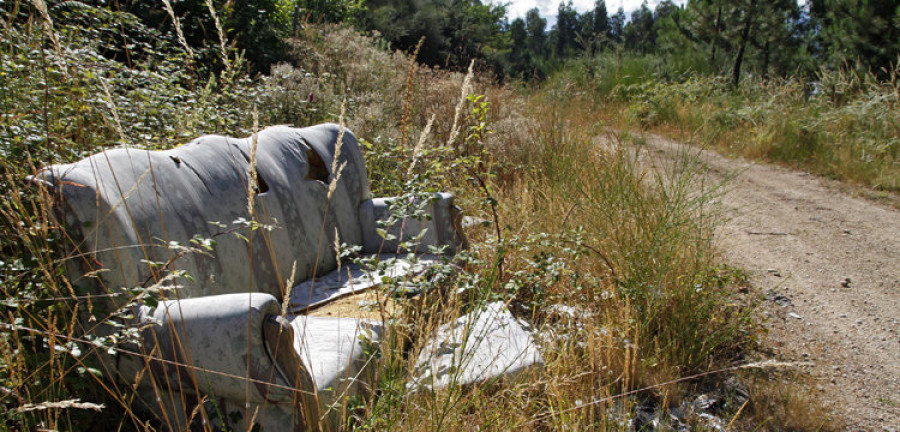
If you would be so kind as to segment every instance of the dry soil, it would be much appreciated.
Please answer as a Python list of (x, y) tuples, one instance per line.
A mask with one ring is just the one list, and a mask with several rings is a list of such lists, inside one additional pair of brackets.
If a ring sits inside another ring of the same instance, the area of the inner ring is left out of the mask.
[(787, 360), (811, 362), (812, 390), (819, 393), (836, 416), (843, 419), (849, 430), (900, 431), (900, 211), (896, 205), (897, 196), (889, 196), (880, 202), (857, 196), (839, 183), (797, 171), (758, 162), (726, 158), (712, 151), (696, 149), (656, 136), (647, 136), (647, 151), (668, 160), (675, 153), (687, 151), (698, 156), (708, 178), (714, 181), (726, 180), (724, 194), (715, 197), (724, 220), (715, 233), (728, 263), (748, 271), (753, 289), (763, 298), (761, 312), (770, 331), (764, 342), (774, 355)]

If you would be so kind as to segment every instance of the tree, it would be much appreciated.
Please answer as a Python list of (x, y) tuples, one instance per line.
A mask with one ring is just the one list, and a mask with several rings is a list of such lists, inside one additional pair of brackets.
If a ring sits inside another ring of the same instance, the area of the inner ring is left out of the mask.
[(745, 70), (752, 68), (765, 77), (773, 70), (783, 74), (792, 72), (808, 58), (803, 48), (804, 26), (800, 11), (795, 0), (690, 0), (683, 9), (669, 2), (661, 2), (655, 13), (657, 24), (657, 37), (672, 55), (696, 58), (692, 64), (701, 69), (721, 70), (729, 69), (733, 85), (738, 84)]
[(538, 8), (533, 8), (526, 13), (525, 22), (528, 35), (528, 50), (537, 56), (543, 56), (545, 52), (546, 42), (546, 20), (540, 16), (540, 12)]
[(646, 53), (652, 51), (655, 47), (656, 32), (654, 26), (654, 17), (645, 0), (639, 9), (633, 12), (630, 20), (624, 29), (624, 43), (626, 49), (640, 51)]
[(730, 0), (731, 6), (726, 17), (732, 24), (731, 28), (740, 28), (740, 34), (731, 36), (732, 44), (736, 47), (736, 51), (732, 73), (732, 83), (735, 87), (739, 84), (743, 64), (748, 48), (753, 47), (759, 52), (761, 61), (757, 66), (764, 77), (768, 75), (769, 66), (772, 58), (773, 41), (777, 43), (788, 43), (793, 31), (791, 17), (795, 17), (799, 14), (795, 0), (767, 0), (763, 2), (756, 0)]
[[(283, 39), (290, 30), (290, 24), (279, 11), (277, 0), (250, 0), (237, 2), (222, 0), (213, 0), (212, 3), (221, 22), (228, 39), (227, 44), (233, 44), (250, 62), (256, 72), (267, 73), (271, 65), (289, 59)], [(223, 67), (220, 63), (221, 54), (216, 52), (218, 45), (218, 33), (205, 0), (184, 0), (171, 3), (175, 14), (179, 18), (182, 31), (188, 44), (200, 58), (196, 59), (199, 64), (210, 65), (214, 68)], [(158, 29), (164, 33), (175, 33), (173, 24), (161, 1), (119, 0), (118, 4), (122, 11), (135, 15), (148, 27)]]
[(609, 38), (616, 43), (623, 43), (624, 39), (624, 28), (626, 20), (626, 16), (623, 8), (619, 8), (617, 12), (609, 18)]
[(609, 19), (606, 5), (604, 0), (596, 0), (592, 11), (593, 19), (593, 34), (598, 36), (602, 35), (605, 36), (609, 30)]
[(733, 68), (732, 81), (733, 86), (737, 87), (739, 83), (743, 59), (753, 26), (757, 11), (756, 7), (758, 0), (750, 0), (745, 9), (738, 9), (742, 19), (742, 28), (738, 45), (738, 50), (735, 59), (735, 63)]
[(600, 50), (608, 44), (610, 27), (610, 22), (606, 5), (604, 0), (596, 0), (593, 11), (593, 36), (598, 43)]
[(292, 29), (290, 33), (294, 34), (298, 31), (301, 18), (304, 16), (313, 21), (318, 21), (335, 23), (340, 22), (355, 22), (355, 20), (364, 9), (363, 0), (282, 0), (282, 3), (288, 4), (293, 3)]
[(479, 0), (452, 0), (448, 14), (449, 18), (447, 27), (443, 32), (450, 45), (448, 49), (449, 55), (449, 64), (459, 67), (467, 67), (471, 60), (477, 58), (487, 59), (489, 52), (502, 47), (503, 43), (503, 24), (506, 13), (504, 6), (483, 3)]
[(892, 65), (896, 65), (900, 51), (900, 0), (812, 0), (810, 11), (812, 17), (819, 28), (819, 42), (823, 56), (834, 66), (841, 66), (847, 63), (859, 61), (861, 65), (879, 74), (885, 75)]
[(558, 8), (557, 22), (554, 28), (555, 40), (555, 53), (558, 58), (565, 58), (576, 47), (576, 43), (578, 27), (578, 15), (573, 6), (571, 0), (566, 3), (560, 2)]
[(406, 51), (412, 51), (424, 36), (425, 40), (419, 52), (419, 60), (432, 65), (442, 65), (446, 63), (448, 43), (443, 31), (447, 26), (448, 18), (449, 0), (413, 0), (409, 1), (387, 0), (368, 0), (367, 9), (362, 18), (362, 23), (367, 30), (377, 30), (391, 45), (395, 49)]
[(522, 78), (525, 77), (530, 68), (530, 53), (527, 46), (528, 40), (528, 35), (525, 22), (522, 18), (517, 18), (509, 25), (509, 30), (511, 45), (511, 49), (508, 55), (508, 62), (511, 75)]
[(377, 30), (396, 49), (411, 51), (424, 36), (424, 42), (419, 52), (419, 60), (430, 65), (464, 69), (472, 58), (487, 58), (487, 52), (491, 50), (492, 61), (502, 58), (502, 54), (496, 54), (504, 44), (503, 26), (505, 13), (505, 7), (484, 3), (480, 0), (368, 0), (366, 11), (362, 15), (361, 23), (367, 30)]
[(757, 26), (756, 37), (751, 39), (751, 43), (758, 54), (757, 66), (763, 78), (767, 78), (773, 68), (780, 76), (795, 72), (799, 68), (808, 68), (805, 46), (805, 35), (809, 34), (808, 20), (803, 18), (800, 8), (794, 0), (771, 0), (763, 9), (765, 13), (757, 17)]
[(723, 36), (723, 32), (725, 25), (725, 14), (728, 0), (692, 0), (681, 13), (671, 15), (673, 24), (680, 34), (695, 44), (697, 49), (709, 49), (709, 65), (717, 65), (719, 59), (718, 54), (720, 49), (725, 49), (728, 45)]
[(589, 51), (591, 55), (595, 54), (597, 50), (602, 49), (608, 41), (609, 23), (605, 2), (604, 0), (596, 0), (593, 9), (588, 11), (582, 15), (580, 22), (580, 35), (583, 42), (583, 48)]

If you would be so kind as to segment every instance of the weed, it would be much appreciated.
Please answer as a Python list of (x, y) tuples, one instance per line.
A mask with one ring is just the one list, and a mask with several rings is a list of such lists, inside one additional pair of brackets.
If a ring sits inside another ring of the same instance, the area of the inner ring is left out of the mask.
[(623, 117), (643, 127), (663, 131), (673, 128), (710, 147), (744, 156), (783, 163), (819, 174), (861, 184), (879, 190), (900, 191), (900, 173), (897, 162), (900, 155), (897, 106), (898, 71), (891, 72), (886, 80), (880, 80), (872, 73), (821, 70), (815, 80), (807, 83), (798, 78), (778, 80), (749, 80), (737, 89), (731, 89), (724, 78), (680, 73), (671, 65), (664, 67), (655, 56), (625, 58), (626, 75), (617, 75), (610, 65), (612, 58), (608, 55), (590, 61), (598, 63), (590, 80), (576, 66), (567, 78), (594, 95), (609, 111), (623, 113)]

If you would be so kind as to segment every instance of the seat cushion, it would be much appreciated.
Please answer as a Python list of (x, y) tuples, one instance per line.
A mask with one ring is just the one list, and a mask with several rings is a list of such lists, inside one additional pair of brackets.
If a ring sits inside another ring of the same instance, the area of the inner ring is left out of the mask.
[(408, 255), (399, 254), (379, 254), (378, 261), (382, 264), (375, 268), (349, 263), (323, 276), (301, 282), (292, 289), (290, 297), (290, 309), (297, 313), (326, 304), (339, 298), (372, 288), (383, 283), (385, 277), (395, 280), (400, 280), (414, 276), (422, 272), (432, 265), (441, 261), (441, 257), (433, 255), (418, 255), (412, 261)]

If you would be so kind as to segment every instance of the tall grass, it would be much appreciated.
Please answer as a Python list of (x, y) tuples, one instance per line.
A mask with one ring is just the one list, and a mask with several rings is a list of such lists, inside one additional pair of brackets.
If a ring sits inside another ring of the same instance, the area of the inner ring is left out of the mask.
[[(92, 350), (110, 348), (110, 343), (83, 343), (85, 295), (65, 278), (61, 256), (67, 234), (52, 222), (50, 198), (24, 187), (23, 178), (45, 164), (72, 161), (112, 145), (165, 149), (206, 132), (245, 136), (258, 124), (286, 123), (302, 126), (338, 118), (340, 107), (346, 105), (346, 122), (360, 137), (375, 195), (427, 194), (436, 190), (452, 190), (468, 214), (484, 221), (467, 232), (473, 244), (452, 266), (438, 268), (434, 279), (401, 282), (427, 285), (431, 292), (415, 301), (391, 298), (389, 285), (377, 293), (378, 317), (390, 325), (377, 348), (373, 398), (343, 401), (341, 426), (366, 430), (539, 430), (582, 429), (619, 430), (638, 404), (674, 408), (704, 380), (678, 379), (726, 365), (753, 346), (755, 330), (750, 313), (732, 287), (740, 281), (739, 273), (720, 266), (710, 237), (716, 221), (706, 204), (714, 192), (698, 184), (697, 166), (688, 153), (678, 156), (662, 172), (648, 168), (639, 136), (608, 133), (597, 99), (574, 80), (555, 80), (529, 94), (473, 76), (419, 67), (404, 54), (387, 52), (381, 42), (344, 27), (306, 25), (294, 41), (296, 64), (275, 66), (270, 75), (253, 79), (240, 57), (229, 58), (227, 72), (205, 75), (201, 66), (182, 68), (187, 53), (171, 35), (159, 35), (128, 16), (97, 8), (74, 8), (80, 16), (54, 19), (62, 50), (47, 43), (45, 27), (31, 26), (38, 13), (22, 6), (5, 27), (0, 76), (2, 187), (0, 312), (4, 316), (0, 336), (1, 415), (10, 429), (166, 429), (163, 422), (149, 421), (135, 410), (133, 390), (106, 381)], [(475, 304), (500, 299), (539, 332), (546, 364), (542, 369), (520, 379), (428, 392), (412, 392), (405, 386), (413, 372), (416, 351), (437, 327), (471, 310)], [(128, 65), (101, 55), (105, 47), (78, 23), (91, 17), (145, 38), (157, 50)], [(103, 416), (87, 410), (85, 403), (103, 404)], [(576, 308), (573, 316), (557, 313), (560, 304)], [(401, 125), (417, 140), (401, 138)], [(606, 92), (629, 92), (621, 86)]]
[(900, 94), (898, 71), (894, 70), (883, 80), (866, 71), (821, 70), (815, 78), (765, 79), (749, 77), (735, 90), (725, 78), (683, 70), (655, 56), (616, 58), (610, 54), (575, 64), (564, 73), (583, 90), (589, 92), (617, 118), (626, 118), (644, 128), (691, 138), (709, 147), (747, 157), (776, 162), (884, 191), (900, 191), (900, 119), (896, 108)]
[[(494, 94), (505, 110), (513, 106), (541, 112), (541, 117), (523, 113), (522, 123), (492, 122), (491, 127), (514, 127), (516, 131), (494, 130), (482, 144), (498, 151), (484, 155), (495, 169), (490, 177), (503, 235), (497, 236), (489, 204), (471, 203), (467, 209), (488, 222), (469, 233), (474, 248), (466, 253), (467, 273), (458, 275), (431, 306), (430, 316), (462, 313), (473, 299), (502, 300), (547, 336), (540, 340), (546, 363), (544, 372), (529, 379), (502, 381), (493, 385), (449, 389), (437, 392), (410, 393), (400, 384), (411, 370), (395, 352), (380, 387), (383, 392), (363, 416), (359, 428), (417, 430), (508, 430), (581, 429), (620, 430), (636, 405), (649, 402), (664, 409), (677, 408), (696, 383), (677, 384), (680, 377), (705, 371), (713, 365), (725, 365), (753, 344), (753, 325), (746, 310), (734, 303), (733, 285), (741, 280), (738, 273), (717, 265), (717, 257), (710, 238), (716, 220), (705, 205), (715, 191), (700, 188), (696, 164), (689, 153), (674, 158), (666, 172), (655, 172), (639, 159), (645, 157), (637, 137), (608, 136), (613, 141), (599, 144), (596, 135), (602, 131), (590, 99), (563, 85), (544, 89), (527, 100), (514, 103), (503, 98), (517, 98), (513, 92)], [(435, 322), (420, 319), (412, 326), (426, 336)], [(579, 311), (572, 317), (560, 316), (555, 309), (564, 304)], [(618, 398), (636, 389), (640, 398)], [(452, 293), (470, 292), (468, 301)], [(494, 139), (499, 135), (504, 138), (504, 149)], [(505, 264), (504, 277), (497, 271)]]

